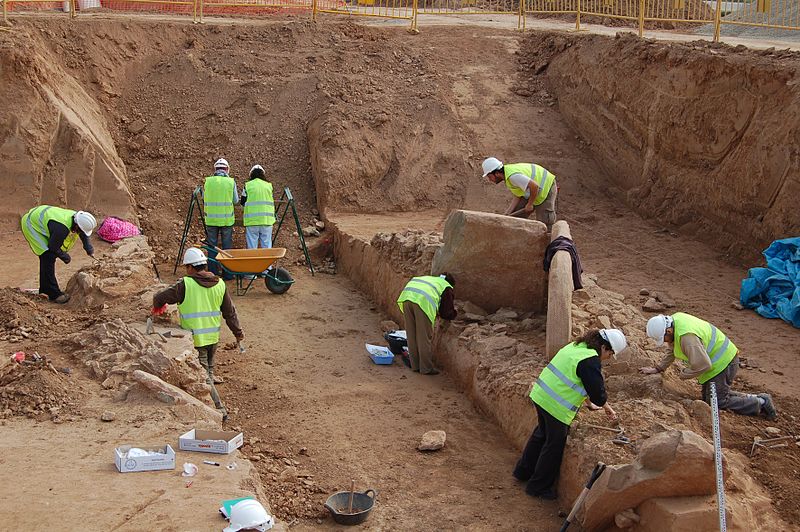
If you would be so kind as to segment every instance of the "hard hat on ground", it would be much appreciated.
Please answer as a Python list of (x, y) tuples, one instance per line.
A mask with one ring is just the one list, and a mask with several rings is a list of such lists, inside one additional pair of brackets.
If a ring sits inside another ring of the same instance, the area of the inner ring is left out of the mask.
[(672, 327), (673, 321), (671, 317), (663, 315), (656, 315), (648, 320), (646, 328), (647, 336), (655, 340), (656, 344), (660, 346), (664, 343), (664, 339), (667, 328)]
[(227, 160), (223, 158), (219, 158), (214, 164), (214, 168), (217, 169), (228, 169), (229, 165)]
[(489, 174), (503, 167), (503, 163), (495, 157), (489, 157), (484, 160), (482, 164), (483, 173), (483, 177), (485, 177)]
[(230, 512), (230, 525), (223, 530), (223, 532), (236, 532), (247, 529), (256, 529), (262, 531), (271, 529), (274, 523), (273, 519), (259, 502), (253, 499), (246, 499), (233, 505)]
[(183, 261), (183, 265), (188, 265), (195, 266), (207, 264), (207, 258), (203, 251), (195, 247), (191, 247), (186, 250), (184, 254)]
[(75, 222), (81, 230), (83, 232), (89, 237), (97, 226), (97, 222), (95, 218), (91, 213), (83, 211), (78, 211), (74, 216), (74, 220)]
[(600, 329), (600, 334), (603, 339), (609, 342), (614, 353), (614, 357), (616, 358), (616, 356), (627, 348), (627, 341), (623, 332), (618, 329)]

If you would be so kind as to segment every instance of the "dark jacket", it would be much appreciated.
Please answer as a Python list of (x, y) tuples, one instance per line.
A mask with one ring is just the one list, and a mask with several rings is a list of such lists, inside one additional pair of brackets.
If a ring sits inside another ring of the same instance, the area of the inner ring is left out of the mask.
[[(48, 250), (63, 260), (69, 254), (60, 249), (69, 235), (71, 229), (59, 222), (54, 220), (50, 220), (47, 225), (50, 235), (48, 245)], [(83, 231), (79, 230), (77, 232), (81, 240), (83, 247), (87, 254), (93, 255), (94, 250), (89, 238)]]
[[(181, 304), (184, 300), (186, 291), (183, 277), (178, 282), (166, 289), (155, 294), (153, 298), (153, 308), (159, 308), (166, 304)], [(243, 332), (240, 326), (236, 310), (226, 289), (220, 309), (228, 327), (237, 338), (243, 337)], [(203, 287), (209, 288), (215, 285), (219, 280), (217, 276), (207, 271), (201, 271), (189, 276)]]
[(446, 288), (442, 294), (439, 307), (439, 314), (442, 319), (448, 320), (452, 320), (456, 318), (457, 312), (454, 305), (454, 292), (452, 288)]
[(607, 401), (607, 396), (604, 384), (604, 381), (601, 369), (601, 362), (599, 356), (593, 356), (579, 362), (576, 369), (576, 373), (588, 395), (589, 399), (594, 405), (602, 407)]

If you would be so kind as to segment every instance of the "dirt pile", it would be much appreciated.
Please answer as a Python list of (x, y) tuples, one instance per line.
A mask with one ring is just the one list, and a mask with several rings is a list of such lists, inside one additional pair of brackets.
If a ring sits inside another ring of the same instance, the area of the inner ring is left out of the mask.
[[(520, 56), (522, 76), (533, 80), (541, 76), (558, 100), (561, 113), (587, 143), (612, 182), (612, 190), (645, 216), (671, 223), (682, 234), (695, 235), (735, 255), (751, 258), (774, 239), (791, 234), (800, 224), (800, 215), (794, 204), (800, 189), (794, 156), (800, 137), (794, 116), (800, 113), (800, 94), (796, 87), (800, 59), (792, 52), (754, 51), (700, 42), (688, 44), (660, 43), (620, 34), (615, 39), (596, 35), (574, 36), (534, 32), (525, 38)], [(647, 83), (627, 83), (633, 71)]]
[[(138, 236), (121, 240), (113, 244), (112, 253), (103, 257), (100, 261), (83, 268), (68, 280), (66, 291), (72, 298), (72, 305), (84, 308), (97, 308), (115, 300), (126, 299), (144, 293), (157, 283), (153, 266), (154, 255), (150, 248), (146, 237)], [(124, 306), (129, 306), (130, 301), (122, 301)]]
[(6, 418), (17, 415), (23, 415), (40, 420), (62, 421), (76, 411), (83, 395), (82, 391), (70, 374), (57, 369), (44, 357), (35, 363), (29, 355), (28, 361), (21, 363), (11, 362), (6, 359), (0, 367), (0, 418)]
[(0, 113), (0, 171), (4, 176), (0, 189), (0, 228), (11, 229), (18, 227), (19, 217), (33, 205), (44, 203), (90, 210), (98, 215), (134, 216), (133, 199), (129, 190), (123, 162), (119, 157), (102, 110), (79, 82), (63, 68), (63, 61), (52, 54), (44, 42), (47, 38), (32, 28), (18, 25), (13, 32), (3, 32), (0, 36), (0, 70), (3, 74), (0, 86), (5, 102)]
[(384, 258), (401, 272), (410, 277), (422, 275), (429, 275), (434, 254), (441, 246), (443, 241), (441, 233), (418, 230), (410, 230), (400, 233), (388, 233), (384, 232), (376, 234), (369, 244), (380, 253)]

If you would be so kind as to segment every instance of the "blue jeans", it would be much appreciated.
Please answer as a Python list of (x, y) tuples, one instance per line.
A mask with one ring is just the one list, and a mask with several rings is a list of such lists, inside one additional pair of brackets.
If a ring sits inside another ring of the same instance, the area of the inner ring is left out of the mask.
[(245, 226), (247, 249), (255, 249), (259, 247), (264, 248), (272, 248), (272, 235), (273, 225), (258, 225), (256, 226)]
[[(213, 246), (217, 246), (223, 249), (232, 249), (233, 226), (220, 227), (216, 226), (207, 226), (207, 241)], [(217, 264), (209, 261), (209, 271), (217, 275), (219, 275)], [(217, 256), (217, 252), (212, 250), (208, 254), (209, 258), (214, 258)], [(225, 280), (229, 280), (232, 276), (227, 276)]]
[[(259, 243), (261, 248), (272, 248), (272, 235), (273, 225), (259, 225), (255, 226), (245, 226), (247, 249), (255, 249), (259, 247)], [(272, 269), (271, 265), (267, 270)]]

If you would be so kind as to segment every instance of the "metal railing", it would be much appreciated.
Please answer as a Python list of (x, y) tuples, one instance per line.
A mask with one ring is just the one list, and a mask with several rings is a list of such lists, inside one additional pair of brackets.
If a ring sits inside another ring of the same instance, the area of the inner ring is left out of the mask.
[(800, 31), (800, 0), (57, 0), (2, 0), (3, 20), (7, 22), (9, 14), (24, 11), (59, 10), (74, 17), (87, 8), (100, 7), (113, 11), (153, 11), (192, 16), (194, 21), (202, 23), (204, 14), (267, 16), (288, 11), (308, 13), (315, 21), (318, 13), (403, 20), (409, 21), (411, 31), (416, 31), (419, 16), (434, 15), (507, 15), (516, 17), (518, 29), (525, 30), (527, 17), (555, 17), (562, 20), (574, 21), (576, 29), (580, 30), (582, 23), (635, 27), (642, 37), (646, 28), (684, 30), (705, 24), (705, 31), (713, 30), (713, 41), (719, 41), (722, 27), (770, 28), (776, 30)]

